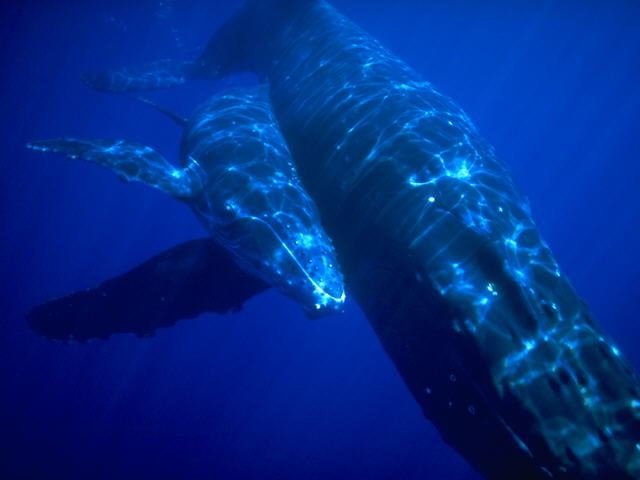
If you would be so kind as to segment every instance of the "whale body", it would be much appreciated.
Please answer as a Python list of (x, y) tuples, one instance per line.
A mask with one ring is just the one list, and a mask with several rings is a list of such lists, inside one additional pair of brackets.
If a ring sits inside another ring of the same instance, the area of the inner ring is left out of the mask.
[[(286, 144), (273, 117), (266, 90), (262, 87), (256, 89), (230, 90), (216, 95), (199, 107), (188, 122), (173, 116), (185, 126), (181, 146), (181, 168), (174, 167), (150, 147), (123, 140), (65, 138), (32, 142), (28, 147), (41, 152), (60, 153), (109, 167), (125, 181), (138, 181), (158, 189), (188, 204), (218, 243), (225, 247), (235, 262), (246, 272), (299, 302), (309, 314), (316, 317), (341, 311), (345, 298), (343, 279), (331, 241), (323, 229), (316, 206), (301, 184)], [(211, 248), (198, 249), (184, 248), (184, 256), (203, 255), (202, 261), (208, 264)]]
[[(446, 440), (482, 474), (492, 479), (539, 478), (631, 479), (640, 477), (640, 390), (637, 377), (613, 343), (597, 326), (583, 301), (577, 295), (535, 227), (527, 202), (512, 182), (509, 171), (458, 105), (438, 92), (407, 65), (322, 0), (250, 0), (215, 35), (196, 62), (160, 62), (144, 68), (105, 72), (84, 78), (87, 83), (103, 90), (130, 91), (178, 84), (192, 78), (214, 78), (249, 70), (268, 81), (272, 107), (306, 188), (320, 210), (324, 227), (334, 243), (350, 294), (355, 297), (420, 407)], [(154, 67), (164, 74), (153, 77)]]
[(252, 70), (269, 82), (273, 108), (307, 189), (316, 201), (338, 251), (348, 285), (422, 409), (449, 442), (488, 478), (637, 478), (640, 474), (640, 394), (637, 377), (605, 334), (599, 328), (557, 264), (531, 218), (528, 204), (513, 184), (507, 169), (461, 109), (395, 56), (323, 1), (307, 0), (296, 2), (278, 0), (264, 2), (250, 1), (216, 33), (198, 61), (201, 76), (218, 77), (239, 71)]

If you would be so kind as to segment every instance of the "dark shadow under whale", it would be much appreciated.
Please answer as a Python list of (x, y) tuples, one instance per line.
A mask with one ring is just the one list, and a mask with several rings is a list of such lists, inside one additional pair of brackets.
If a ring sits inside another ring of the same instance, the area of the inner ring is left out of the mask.
[(116, 333), (132, 333), (142, 337), (152, 336), (158, 328), (170, 327), (179, 320), (193, 318), (205, 312), (223, 314), (240, 310), (247, 300), (269, 288), (268, 284), (240, 269), (226, 250), (210, 237), (184, 243), (159, 254), (121, 276), (106, 281), (95, 287), (53, 300), (29, 310), (27, 318), (30, 327), (39, 334), (50, 339), (84, 341), (97, 338), (105, 339)]

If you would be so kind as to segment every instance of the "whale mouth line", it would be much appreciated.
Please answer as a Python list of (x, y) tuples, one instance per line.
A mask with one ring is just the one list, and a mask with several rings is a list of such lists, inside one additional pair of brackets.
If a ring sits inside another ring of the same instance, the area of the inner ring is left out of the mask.
[(339, 296), (330, 295), (312, 276), (307, 269), (305, 269), (293, 251), (282, 238), (274, 228), (274, 227), (263, 219), (252, 215), (250, 215), (243, 218), (261, 223), (266, 226), (280, 244), (303, 275), (314, 288), (313, 293), (317, 297), (317, 301), (310, 310), (317, 312), (323, 310), (323, 307), (333, 310), (339, 310), (346, 300), (346, 294), (343, 289)]

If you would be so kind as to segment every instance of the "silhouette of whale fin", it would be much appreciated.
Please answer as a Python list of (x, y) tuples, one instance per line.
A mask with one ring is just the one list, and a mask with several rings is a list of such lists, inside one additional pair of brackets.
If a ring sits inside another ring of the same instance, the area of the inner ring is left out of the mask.
[(95, 90), (115, 93), (132, 92), (138, 92), (159, 89), (183, 84), (192, 79), (199, 78), (199, 64), (192, 61), (170, 60), (161, 60), (146, 64), (91, 73), (83, 73), (81, 79), (86, 85)]
[(187, 119), (177, 114), (171, 110), (152, 101), (146, 98), (138, 96), (136, 100), (145, 105), (149, 106), (154, 109), (163, 114), (172, 120), (177, 124), (184, 129), (188, 123)]
[(53, 153), (63, 153), (72, 159), (80, 159), (105, 166), (113, 170), (120, 179), (126, 182), (137, 181), (158, 189), (178, 199), (189, 200), (198, 195), (202, 188), (199, 166), (195, 160), (188, 166), (182, 169), (176, 168), (166, 161), (164, 157), (148, 146), (122, 140), (61, 138), (28, 143), (26, 147), (38, 151)]
[(95, 338), (106, 338), (117, 333), (132, 333), (142, 337), (152, 336), (157, 328), (173, 326), (178, 320), (195, 317), (206, 312), (222, 314), (240, 310), (247, 300), (269, 288), (265, 282), (245, 272), (237, 266), (225, 249), (209, 238), (187, 241), (153, 257), (125, 274), (106, 281), (93, 288), (49, 301), (30, 310), (27, 315), (28, 324), (37, 333), (50, 339), (84, 341)]

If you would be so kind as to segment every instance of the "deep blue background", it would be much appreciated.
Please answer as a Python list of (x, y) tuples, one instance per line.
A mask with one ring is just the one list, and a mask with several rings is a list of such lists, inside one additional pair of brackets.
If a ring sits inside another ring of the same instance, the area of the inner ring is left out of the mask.
[[(0, 478), (196, 478), (361, 479), (478, 478), (465, 463), (447, 447), (419, 411), (359, 310), (350, 302), (346, 315), (312, 322), (292, 302), (270, 292), (251, 301), (242, 313), (224, 317), (207, 315), (159, 332), (155, 339), (145, 340), (121, 336), (87, 345), (58, 345), (36, 337), (25, 325), (24, 314), (32, 305), (117, 275), (170, 246), (205, 233), (187, 207), (140, 185), (122, 185), (110, 171), (24, 150), (26, 141), (59, 136), (118, 137), (148, 143), (175, 161), (180, 130), (168, 120), (126, 97), (94, 93), (78, 82), (81, 72), (169, 57), (191, 58), (240, 1), (40, 2), (28, 0), (0, 10), (2, 153), (0, 184), (0, 325)], [(640, 4), (636, 1), (407, 1), (337, 0), (333, 3), (418, 70), (441, 91), (455, 98), (511, 167), (518, 182), (532, 201), (534, 219), (577, 289), (635, 366), (640, 365), (640, 253)], [(201, 83), (150, 94), (152, 98), (185, 114), (214, 91), (244, 78), (211, 84)]]

